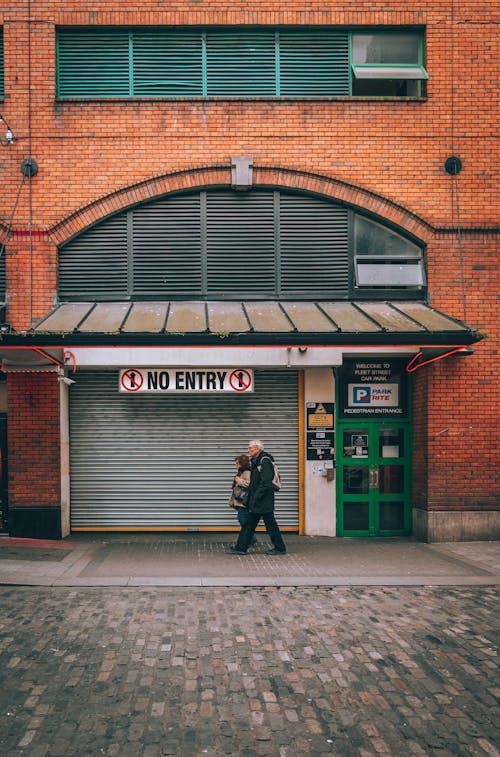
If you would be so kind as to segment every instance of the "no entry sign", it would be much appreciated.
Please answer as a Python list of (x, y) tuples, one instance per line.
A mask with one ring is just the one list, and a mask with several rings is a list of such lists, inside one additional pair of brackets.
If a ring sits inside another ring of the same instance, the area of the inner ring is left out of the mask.
[(129, 394), (156, 393), (248, 393), (254, 391), (254, 378), (252, 369), (242, 368), (125, 368), (120, 370), (119, 379), (119, 392)]

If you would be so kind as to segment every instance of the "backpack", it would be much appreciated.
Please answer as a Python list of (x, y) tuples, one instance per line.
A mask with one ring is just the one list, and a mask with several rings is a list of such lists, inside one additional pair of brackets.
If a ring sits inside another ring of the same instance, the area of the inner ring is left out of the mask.
[(267, 456), (265, 456), (261, 459), (268, 459), (271, 463), (273, 467), (273, 478), (271, 484), (272, 488), (275, 492), (279, 492), (282, 487), (282, 481), (278, 467), (276, 463)]

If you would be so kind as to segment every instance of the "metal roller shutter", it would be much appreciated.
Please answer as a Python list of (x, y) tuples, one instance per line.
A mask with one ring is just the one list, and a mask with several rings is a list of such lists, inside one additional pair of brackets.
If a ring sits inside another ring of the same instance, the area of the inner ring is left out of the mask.
[(224, 394), (197, 394), (128, 396), (118, 393), (118, 375), (116, 371), (80, 372), (70, 393), (71, 455), (71, 526), (74, 531), (80, 528), (194, 529), (209, 527), (223, 529), (237, 525), (235, 513), (227, 505), (234, 468), (234, 456), (246, 451), (249, 438), (260, 437), (278, 462), (284, 483), (283, 490), (276, 495), (276, 514), (281, 527), (298, 528), (298, 430), (297, 373), (292, 371), (255, 371), (255, 393), (242, 395)]

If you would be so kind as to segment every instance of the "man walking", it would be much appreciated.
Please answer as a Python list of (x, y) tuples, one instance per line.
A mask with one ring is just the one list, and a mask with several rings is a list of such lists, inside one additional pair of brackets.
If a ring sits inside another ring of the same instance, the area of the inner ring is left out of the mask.
[(249, 489), (248, 507), (249, 511), (247, 522), (243, 527), (235, 544), (229, 551), (235, 554), (246, 554), (256, 528), (262, 517), (267, 531), (273, 545), (272, 549), (268, 550), (267, 554), (279, 555), (286, 553), (286, 546), (284, 542), (277, 522), (274, 515), (274, 497), (275, 493), (272, 484), (274, 475), (273, 458), (269, 453), (264, 451), (264, 445), (259, 439), (249, 441), (248, 450), (251, 460), (251, 477)]

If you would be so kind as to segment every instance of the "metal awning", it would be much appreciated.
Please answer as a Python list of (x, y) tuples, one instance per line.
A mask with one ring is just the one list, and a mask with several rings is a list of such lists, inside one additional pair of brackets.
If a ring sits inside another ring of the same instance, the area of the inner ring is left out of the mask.
[(227, 301), (138, 301), (134, 302), (78, 302), (61, 304), (27, 332), (0, 333), (0, 345), (49, 346), (108, 345), (267, 345), (271, 346), (306, 345), (336, 346), (355, 345), (379, 346), (398, 345), (469, 345), (482, 339), (475, 329), (456, 319), (419, 302), (358, 302), (336, 301), (327, 302)]

